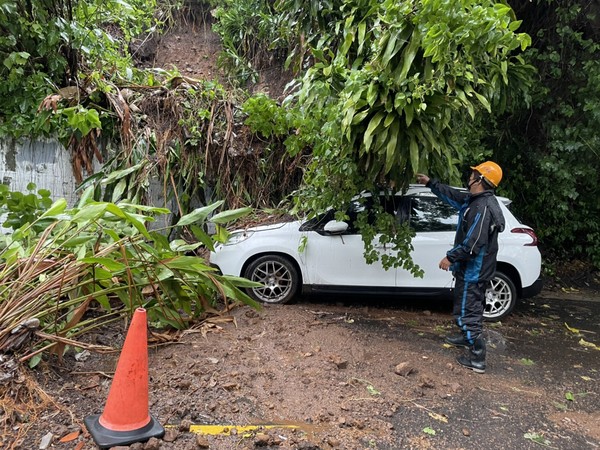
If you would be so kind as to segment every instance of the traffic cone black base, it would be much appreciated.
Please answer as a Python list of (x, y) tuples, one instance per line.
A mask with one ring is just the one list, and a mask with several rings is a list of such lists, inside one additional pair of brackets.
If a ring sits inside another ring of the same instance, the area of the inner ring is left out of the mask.
[(147, 442), (151, 437), (161, 438), (165, 432), (164, 428), (153, 418), (150, 415), (150, 422), (145, 426), (139, 429), (128, 431), (117, 431), (109, 429), (99, 423), (100, 414), (89, 416), (84, 418), (85, 426), (100, 449), (108, 449), (117, 446), (130, 445), (137, 442)]

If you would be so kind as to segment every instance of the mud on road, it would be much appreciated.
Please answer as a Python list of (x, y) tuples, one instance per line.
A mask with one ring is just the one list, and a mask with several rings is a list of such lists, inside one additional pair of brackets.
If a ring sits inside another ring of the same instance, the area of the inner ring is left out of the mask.
[[(487, 324), (488, 364), (486, 374), (480, 375), (459, 366), (454, 360), (461, 350), (444, 346), (443, 337), (454, 332), (449, 303), (341, 297), (303, 299), (292, 305), (270, 306), (258, 311), (243, 306), (235, 308), (230, 315), (184, 334), (178, 343), (149, 347), (150, 413), (167, 428), (165, 438), (131, 446), (138, 449), (339, 449), (549, 449), (600, 449), (600, 302), (537, 297), (521, 305), (505, 323)], [(53, 449), (97, 448), (81, 424), (86, 416), (102, 412), (119, 355), (70, 355), (60, 364), (50, 360), (36, 372), (39, 383), (52, 400), (44, 412), (12, 432), (20, 436), (13, 448), (38, 449), (45, 435)], [(94, 342), (116, 344), (123, 341), (123, 332), (112, 329), (94, 335)], [(220, 434), (212, 435), (206, 425), (221, 425)], [(241, 429), (238, 425), (278, 425)]]

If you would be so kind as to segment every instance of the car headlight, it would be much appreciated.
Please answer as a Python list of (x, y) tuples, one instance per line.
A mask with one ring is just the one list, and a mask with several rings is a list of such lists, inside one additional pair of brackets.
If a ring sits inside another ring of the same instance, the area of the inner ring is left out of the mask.
[(223, 245), (227, 246), (239, 244), (240, 243), (251, 237), (254, 233), (254, 231), (237, 231), (239, 232), (234, 232), (230, 234), (227, 240)]

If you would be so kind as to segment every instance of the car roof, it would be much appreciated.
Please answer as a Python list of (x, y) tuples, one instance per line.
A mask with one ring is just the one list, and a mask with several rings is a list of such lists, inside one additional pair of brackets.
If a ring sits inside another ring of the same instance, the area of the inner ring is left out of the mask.
[[(405, 193), (399, 192), (395, 195), (402, 195), (425, 196), (436, 196), (432, 193), (430, 188), (420, 184), (410, 184), (406, 192)], [(512, 201), (506, 197), (500, 196), (496, 196), (498, 200), (504, 204), (504, 205), (508, 206)], [(455, 189), (466, 192), (466, 188), (451, 186)]]

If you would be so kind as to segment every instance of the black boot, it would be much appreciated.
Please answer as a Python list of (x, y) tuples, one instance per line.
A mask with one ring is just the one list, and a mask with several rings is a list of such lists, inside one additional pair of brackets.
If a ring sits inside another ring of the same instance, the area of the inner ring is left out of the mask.
[(485, 373), (486, 363), (485, 364), (486, 350), (486, 344), (484, 339), (480, 336), (475, 340), (473, 345), (469, 347), (469, 351), (466, 355), (458, 357), (457, 362), (463, 366), (471, 369), (477, 373)]
[(463, 334), (455, 336), (451, 337), (452, 336), (447, 336), (445, 339), (445, 343), (458, 347), (468, 347), (471, 345), (467, 339), (466, 339)]

